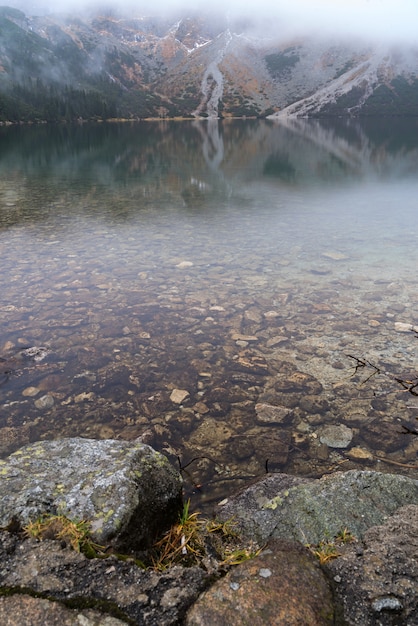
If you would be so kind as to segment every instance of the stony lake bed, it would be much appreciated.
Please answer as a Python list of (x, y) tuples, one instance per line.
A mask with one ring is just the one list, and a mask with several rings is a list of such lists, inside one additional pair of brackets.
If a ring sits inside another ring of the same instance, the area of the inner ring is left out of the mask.
[(0, 155), (2, 277), (0, 361), (0, 444), (3, 457), (31, 441), (77, 436), (100, 439), (142, 440), (167, 455), (182, 474), (195, 507), (205, 508), (269, 471), (313, 477), (339, 470), (367, 468), (416, 476), (418, 440), (417, 356), (418, 304), (416, 207), (418, 144), (391, 145), (391, 134), (380, 139), (363, 128), (324, 128), (317, 122), (293, 129), (263, 122), (227, 124), (204, 122), (140, 128), (123, 126), (52, 136), (28, 157), (24, 150), (29, 133), (48, 132), (40, 129), (5, 129), (19, 139)]

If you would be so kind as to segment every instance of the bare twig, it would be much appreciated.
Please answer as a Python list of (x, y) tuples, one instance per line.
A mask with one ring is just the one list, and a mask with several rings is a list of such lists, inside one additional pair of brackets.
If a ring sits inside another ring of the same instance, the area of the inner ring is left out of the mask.
[(397, 377), (395, 377), (395, 381), (401, 384), (401, 385), (404, 389), (410, 393), (415, 396), (418, 396), (418, 390), (417, 392), (418, 384), (418, 378), (417, 378), (413, 380), (408, 380)]
[(418, 469), (418, 465), (411, 465), (395, 461), (373, 454), (373, 457), (380, 461), (390, 464), (410, 469)]
[(358, 370), (369, 367), (373, 369), (372, 373), (361, 383), (363, 384), (367, 382), (374, 376), (381, 373), (380, 369), (372, 363), (366, 359), (362, 359), (349, 354), (346, 354), (347, 357), (352, 359), (356, 362), (354, 374), (357, 374)]

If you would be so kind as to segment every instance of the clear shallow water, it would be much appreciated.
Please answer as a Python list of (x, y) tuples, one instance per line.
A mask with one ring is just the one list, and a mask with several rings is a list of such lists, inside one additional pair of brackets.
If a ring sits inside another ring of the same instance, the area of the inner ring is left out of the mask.
[[(283, 127), (267, 122), (195, 122), (0, 129), (0, 247), (2, 260), (0, 314), (0, 451), (3, 457), (29, 441), (64, 436), (135, 438), (139, 436), (184, 467), (185, 486), (197, 505), (205, 506), (268, 470), (310, 475), (362, 466), (416, 474), (417, 436), (404, 430), (417, 428), (418, 402), (396, 379), (415, 381), (417, 360), (415, 331), (399, 332), (399, 323), (418, 325), (418, 221), (418, 124), (414, 121), (377, 121), (329, 124), (300, 120)], [(328, 427), (345, 425), (330, 442)], [(171, 393), (177, 389), (188, 393), (180, 403)], [(344, 434), (352, 440), (335, 446)]]

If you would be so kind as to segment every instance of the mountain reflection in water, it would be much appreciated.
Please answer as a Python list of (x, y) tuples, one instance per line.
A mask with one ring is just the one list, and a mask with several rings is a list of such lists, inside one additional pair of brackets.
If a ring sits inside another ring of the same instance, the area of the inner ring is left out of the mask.
[(416, 217), (418, 190), (418, 124), (416, 120), (311, 121), (289, 119), (284, 125), (265, 121), (197, 121), (0, 128), (0, 244), (2, 260), (0, 313), (0, 453), (3, 457), (25, 444), (40, 439), (73, 436), (143, 440), (167, 454), (184, 473), (186, 490), (197, 506), (205, 508), (267, 470), (310, 476), (361, 466), (416, 475), (418, 401), (399, 380), (413, 382), (418, 375), (416, 358), (418, 230)]

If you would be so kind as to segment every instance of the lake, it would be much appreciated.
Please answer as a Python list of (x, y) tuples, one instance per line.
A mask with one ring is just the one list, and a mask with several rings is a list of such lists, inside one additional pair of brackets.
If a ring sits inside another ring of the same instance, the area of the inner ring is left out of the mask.
[(277, 471), (306, 476), (356, 468), (370, 468), (417, 476), (418, 426), (418, 119), (364, 120), (289, 120), (280, 124), (265, 120), (154, 122), (0, 128), (0, 245), (2, 264), (0, 279), (0, 455), (4, 457), (31, 441), (72, 436), (142, 440), (166, 454), (184, 476), (186, 497), (203, 510), (266, 472)]

